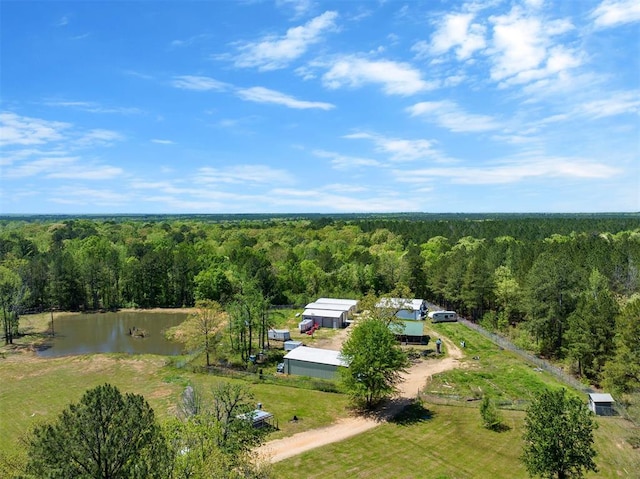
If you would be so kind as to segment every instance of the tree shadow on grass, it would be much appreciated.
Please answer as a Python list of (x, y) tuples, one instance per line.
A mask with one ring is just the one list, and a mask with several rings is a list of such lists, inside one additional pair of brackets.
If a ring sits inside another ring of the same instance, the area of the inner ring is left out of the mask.
[(508, 425), (503, 423), (499, 423), (487, 428), (491, 431), (501, 433), (506, 432), (511, 430), (511, 427)]
[(434, 412), (424, 407), (424, 404), (416, 400), (412, 400), (392, 418), (391, 418), (389, 422), (404, 426), (408, 426), (424, 422), (425, 421), (430, 420), (435, 416)]

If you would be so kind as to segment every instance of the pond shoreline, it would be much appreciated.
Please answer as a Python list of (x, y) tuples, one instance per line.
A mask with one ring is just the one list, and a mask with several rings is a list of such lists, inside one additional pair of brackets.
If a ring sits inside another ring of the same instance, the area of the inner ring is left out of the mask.
[(53, 338), (51, 330), (51, 320), (53, 316), (54, 329), (57, 320), (72, 317), (81, 317), (86, 316), (88, 320), (90, 315), (125, 314), (182, 314), (189, 315), (195, 312), (197, 308), (191, 307), (189, 308), (123, 308), (111, 311), (106, 310), (98, 311), (48, 311), (37, 313), (25, 314), (20, 317), (19, 329), (20, 335), (14, 338), (14, 344), (8, 345), (0, 345), (0, 359), (5, 358), (9, 355), (14, 356), (31, 357), (39, 359), (51, 359), (42, 356), (38, 353), (51, 347), (51, 342)]

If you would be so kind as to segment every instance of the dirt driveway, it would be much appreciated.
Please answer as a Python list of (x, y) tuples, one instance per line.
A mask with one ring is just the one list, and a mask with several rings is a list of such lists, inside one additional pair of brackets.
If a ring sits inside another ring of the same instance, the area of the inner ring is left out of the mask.
[(400, 392), (400, 400), (394, 402), (395, 405), (376, 418), (370, 417), (354, 416), (341, 419), (329, 426), (302, 432), (289, 437), (271, 441), (257, 449), (260, 456), (272, 462), (278, 462), (318, 447), (343, 440), (374, 428), (383, 422), (385, 417), (390, 417), (407, 402), (401, 399), (409, 400), (415, 398), (420, 390), (431, 376), (461, 366), (460, 360), (463, 356), (459, 348), (446, 338), (442, 338), (447, 348), (448, 356), (442, 359), (432, 359), (422, 360), (411, 366), (405, 374), (403, 382), (397, 386)]

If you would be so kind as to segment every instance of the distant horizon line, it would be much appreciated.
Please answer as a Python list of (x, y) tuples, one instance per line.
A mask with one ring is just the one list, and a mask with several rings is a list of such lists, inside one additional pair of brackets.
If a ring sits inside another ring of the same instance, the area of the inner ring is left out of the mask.
[(254, 213), (247, 212), (239, 213), (0, 213), (0, 219), (27, 217), (91, 217), (95, 218), (108, 217), (216, 217), (240, 217), (244, 216), (261, 217), (275, 216), (282, 217), (330, 217), (353, 216), (458, 216), (462, 215), (483, 216), (513, 216), (517, 215), (554, 216), (603, 216), (622, 215), (626, 216), (640, 215), (640, 211), (609, 211), (601, 212), (593, 211), (571, 212), (549, 212), (539, 211), (517, 212), (474, 212), (470, 211), (448, 212), (402, 211), (395, 212), (276, 212)]

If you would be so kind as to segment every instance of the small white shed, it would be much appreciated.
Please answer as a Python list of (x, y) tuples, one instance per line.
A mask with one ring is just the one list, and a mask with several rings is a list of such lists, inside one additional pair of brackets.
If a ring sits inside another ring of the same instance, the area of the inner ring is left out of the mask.
[(613, 405), (615, 401), (610, 394), (604, 393), (589, 393), (589, 409), (597, 415), (602, 416), (611, 416), (615, 414), (614, 407)]

